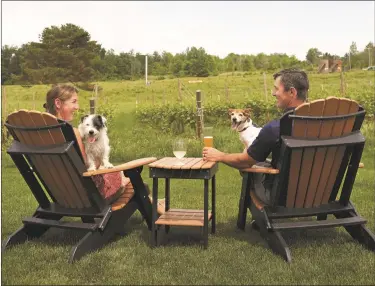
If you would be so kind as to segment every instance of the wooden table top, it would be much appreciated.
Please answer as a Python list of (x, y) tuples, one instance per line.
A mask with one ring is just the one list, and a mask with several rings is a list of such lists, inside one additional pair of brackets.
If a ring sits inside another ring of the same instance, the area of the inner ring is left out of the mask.
[[(164, 157), (148, 165), (151, 168), (173, 169), (189, 170), (210, 169), (218, 163), (216, 162), (203, 161), (203, 158), (195, 158), (191, 157), (180, 159), (175, 158), (177, 157)], [(185, 164), (183, 165), (175, 165), (179, 162), (181, 162)]]

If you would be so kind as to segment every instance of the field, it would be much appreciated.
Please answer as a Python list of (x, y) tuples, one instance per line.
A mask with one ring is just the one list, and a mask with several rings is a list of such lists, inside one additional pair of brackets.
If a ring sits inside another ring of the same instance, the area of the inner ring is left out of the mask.
[[(150, 237), (145, 224), (138, 213), (126, 224), (127, 235), (115, 239), (102, 249), (85, 257), (73, 265), (66, 264), (71, 248), (82, 235), (76, 231), (49, 230), (43, 238), (14, 247), (2, 253), (2, 284), (49, 284), (120, 284), (143, 285), (210, 284), (237, 285), (242, 284), (325, 285), (330, 284), (367, 285), (375, 283), (373, 268), (375, 264), (375, 254), (365, 249), (353, 240), (342, 228), (286, 232), (285, 237), (291, 249), (293, 262), (288, 264), (271, 252), (257, 232), (248, 225), (245, 232), (238, 230), (236, 224), (241, 178), (237, 170), (220, 164), (217, 176), (217, 234), (209, 236), (209, 248), (204, 251), (201, 246), (199, 229), (173, 228), (161, 247), (151, 250), (149, 241)], [(136, 116), (136, 99), (139, 107), (147, 105), (178, 104), (179, 100), (178, 79), (159, 80), (151, 78), (151, 85), (145, 86), (145, 81), (123, 82), (98, 82), (103, 89), (99, 92), (97, 104), (99, 109), (110, 109), (113, 116), (109, 133), (112, 147), (111, 161), (117, 164), (137, 158), (153, 156), (159, 157), (172, 155), (171, 142), (176, 135), (140, 123)], [(189, 83), (193, 78), (180, 78), (182, 102), (194, 106), (195, 90), (200, 89), (204, 96), (203, 104), (209, 101), (234, 102), (243, 98), (265, 98), (263, 74), (237, 74), (199, 79), (203, 83)], [(3, 142), (2, 163), (2, 241), (22, 225), (22, 217), (31, 216), (37, 205), (25, 182), (4, 150), (10, 142)], [(370, 116), (361, 129), (367, 139), (362, 160), (366, 168), (359, 170), (352, 195), (352, 201), (359, 213), (368, 220), (367, 226), (375, 233), (374, 180), (374, 165), (375, 141), (373, 120)], [(41, 110), (50, 85), (29, 87), (15, 86), (5, 86), (6, 103), (3, 102), (2, 116), (20, 108)], [(375, 81), (373, 72), (359, 71), (345, 73), (345, 95), (355, 99), (373, 114)], [(177, 208), (203, 208), (202, 182), (197, 181), (171, 180), (171, 205)], [(330, 96), (340, 96), (340, 73), (325, 75), (310, 74), (310, 100)], [(242, 147), (236, 134), (229, 129), (229, 125), (220, 124), (214, 127), (215, 146), (226, 152), (240, 152)], [(201, 156), (202, 143), (195, 138), (195, 129), (185, 128), (184, 133), (179, 135), (188, 141), (188, 156)], [(89, 100), (93, 93), (89, 91), (80, 91), (80, 105), (84, 112), (89, 110)], [(267, 89), (267, 100), (271, 102), (272, 75), (268, 74), (266, 79)], [(151, 185), (147, 167), (142, 174), (145, 181)], [(165, 184), (159, 183), (159, 189), (163, 189)]]

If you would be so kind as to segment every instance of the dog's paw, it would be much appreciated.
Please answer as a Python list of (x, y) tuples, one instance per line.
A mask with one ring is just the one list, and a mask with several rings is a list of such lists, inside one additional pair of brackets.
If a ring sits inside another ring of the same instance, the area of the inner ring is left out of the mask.
[(89, 171), (95, 171), (96, 170), (95, 166), (92, 166), (87, 169)]
[(113, 168), (114, 167), (113, 164), (109, 163), (108, 163), (104, 165), (104, 168)]

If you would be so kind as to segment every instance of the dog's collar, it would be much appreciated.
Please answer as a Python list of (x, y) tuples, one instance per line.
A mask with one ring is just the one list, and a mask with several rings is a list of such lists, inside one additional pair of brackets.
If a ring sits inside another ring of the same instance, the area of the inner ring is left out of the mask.
[(249, 126), (246, 127), (240, 131), (238, 132), (242, 132), (246, 130)]

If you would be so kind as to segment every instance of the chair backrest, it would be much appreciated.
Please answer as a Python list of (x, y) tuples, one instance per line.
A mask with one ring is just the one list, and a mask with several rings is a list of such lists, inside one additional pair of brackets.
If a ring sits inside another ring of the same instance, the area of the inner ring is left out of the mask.
[(28, 176), (31, 167), (51, 199), (54, 202), (65, 208), (80, 209), (87, 208), (102, 209), (106, 204), (102, 198), (91, 178), (86, 178), (82, 177), (82, 173), (87, 171), (83, 161), (82, 156), (71, 125), (65, 121), (59, 120), (54, 116), (48, 113), (34, 111), (20, 110), (9, 115), (7, 119), (6, 124), (15, 141), (8, 151), (8, 152), (16, 162), (16, 155), (13, 151), (17, 149), (17, 160), (22, 159), (27, 161), (30, 167), (26, 168), (17, 166), (30, 187), (30, 180)]
[[(348, 168), (350, 159), (358, 161), (356, 168), (352, 167), (349, 175), (354, 177), (350, 179), (353, 183), (356, 174), (364, 143), (364, 139), (359, 130), (364, 118), (364, 109), (356, 102), (346, 98), (330, 97), (324, 100), (316, 100), (310, 103), (303, 104), (287, 115), (285, 119), (281, 121), (281, 140), (283, 145), (279, 165), (283, 178), (275, 191), (275, 201), (279, 205), (283, 205), (287, 207), (304, 208), (317, 207), (330, 201), (335, 200), (342, 182), (345, 172)], [(346, 191), (350, 195), (351, 189)], [(290, 140), (294, 140), (292, 145)], [(353, 134), (354, 130), (358, 133)], [(353, 152), (357, 153), (354, 157)], [(294, 144), (294, 148), (290, 147)], [(352, 137), (347, 137), (352, 134)], [(297, 147), (296, 142), (299, 142)], [(347, 200), (349, 199), (346, 193)]]

